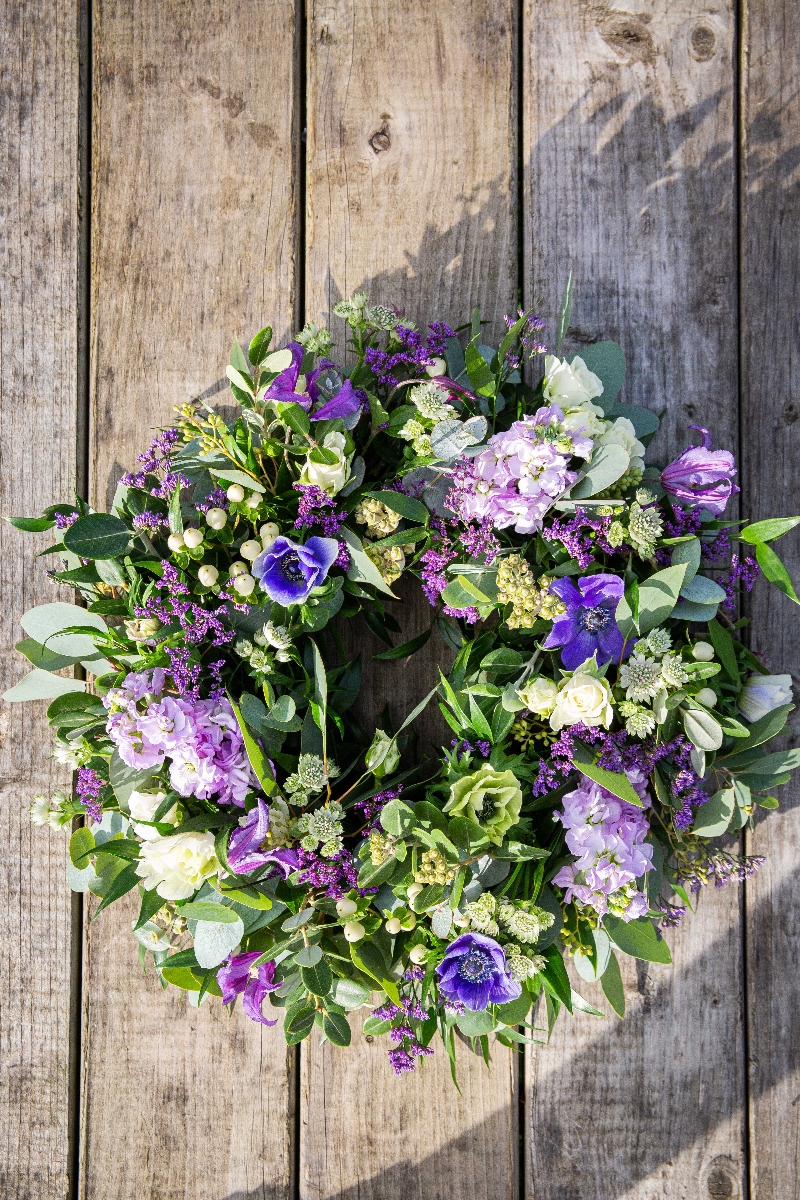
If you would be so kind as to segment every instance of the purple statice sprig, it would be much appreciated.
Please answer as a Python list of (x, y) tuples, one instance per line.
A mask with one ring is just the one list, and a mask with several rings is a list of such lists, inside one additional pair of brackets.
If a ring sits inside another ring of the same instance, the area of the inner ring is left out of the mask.
[(224, 605), (215, 610), (205, 608), (190, 598), (189, 586), (181, 579), (175, 564), (164, 561), (162, 575), (157, 584), (157, 591), (146, 600), (144, 604), (135, 608), (135, 616), (142, 618), (157, 618), (164, 626), (175, 622), (179, 624), (188, 645), (195, 646), (209, 638), (213, 646), (220, 647), (227, 644), (235, 637), (235, 632), (225, 625), (226, 614)]
[(83, 805), (87, 815), (95, 824), (99, 824), (103, 819), (102, 808), (100, 798), (105, 783), (101, 776), (93, 769), (89, 767), (83, 767), (78, 770), (75, 788), (78, 801)]
[(334, 500), (318, 486), (295, 483), (292, 488), (300, 494), (298, 514), (294, 524), (295, 530), (308, 529), (320, 529), (324, 537), (335, 537), (340, 527), (347, 519), (347, 512), (336, 508)]
[(429, 1015), (428, 1011), (423, 1009), (416, 996), (401, 996), (399, 1005), (391, 1001), (374, 1010), (373, 1017), (392, 1022), (389, 1036), (394, 1045), (388, 1052), (389, 1061), (395, 1074), (399, 1075), (414, 1070), (417, 1058), (430, 1056), (434, 1053), (431, 1048), (422, 1044), (409, 1021), (425, 1021)]
[(122, 485), (143, 490), (148, 488), (148, 476), (162, 474), (161, 483), (151, 489), (151, 495), (160, 499), (168, 499), (177, 487), (189, 487), (191, 481), (173, 469), (173, 461), (180, 438), (180, 431), (176, 428), (170, 428), (159, 433), (146, 451), (136, 458), (141, 467), (138, 471), (126, 473), (119, 481)]
[(394, 372), (403, 367), (409, 376), (421, 376), (427, 367), (432, 365), (435, 358), (444, 356), (446, 339), (455, 336), (453, 330), (443, 322), (433, 322), (428, 326), (427, 345), (419, 331), (399, 324), (393, 332), (400, 347), (391, 351), (369, 346), (365, 352), (365, 362), (381, 384), (393, 388), (398, 381)]
[(365, 838), (372, 832), (381, 829), (380, 822), (380, 814), (390, 801), (399, 798), (404, 786), (400, 784), (395, 788), (382, 791), (371, 797), (353, 802), (353, 808), (361, 813), (365, 823), (361, 832)]
[(592, 564), (598, 550), (609, 555), (629, 554), (628, 548), (623, 546), (613, 547), (607, 540), (608, 531), (613, 519), (611, 516), (593, 516), (581, 508), (576, 508), (574, 516), (554, 519), (551, 524), (542, 529), (542, 538), (546, 541), (560, 543), (570, 556), (584, 571)]
[(206, 513), (212, 508), (217, 508), (227, 511), (229, 506), (229, 502), (227, 496), (227, 492), (222, 488), (217, 486), (202, 499), (194, 502), (194, 506), (198, 512)]

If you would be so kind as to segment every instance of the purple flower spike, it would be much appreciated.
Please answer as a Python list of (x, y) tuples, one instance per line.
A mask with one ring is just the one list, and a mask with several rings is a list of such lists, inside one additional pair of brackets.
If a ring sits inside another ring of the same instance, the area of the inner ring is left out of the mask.
[(278, 375), (266, 389), (264, 393), (264, 399), (277, 401), (298, 403), (306, 412), (311, 407), (311, 397), (307, 394), (297, 393), (295, 389), (298, 381), (304, 351), (302, 345), (296, 342), (292, 342), (285, 347), (292, 353), (292, 364)]
[(700, 431), (702, 442), (700, 447), (689, 447), (661, 472), (661, 482), (665, 490), (683, 504), (691, 508), (698, 506), (706, 509), (715, 516), (721, 515), (732, 493), (741, 490), (731, 482), (736, 472), (733, 456), (729, 451), (711, 451), (712, 438), (709, 431), (700, 426), (692, 425), (688, 427)]
[(244, 824), (236, 827), (231, 835), (227, 855), (229, 865), (236, 874), (246, 874), (273, 863), (286, 878), (301, 865), (297, 851), (287, 848), (276, 848), (262, 849), (269, 829), (269, 808), (263, 798), (259, 797), (256, 807), (249, 812)]
[(238, 994), (244, 993), (243, 1006), (245, 1012), (251, 1020), (270, 1026), (277, 1024), (277, 1020), (271, 1021), (264, 1017), (261, 1007), (267, 994), (279, 987), (280, 983), (274, 981), (275, 961), (264, 962), (257, 968), (255, 978), (250, 977), (251, 966), (261, 955), (259, 951), (232, 956), (217, 972), (217, 981), (222, 993), (223, 1004), (230, 1004)]
[(550, 590), (566, 604), (566, 612), (555, 619), (552, 631), (543, 645), (547, 649), (562, 647), (561, 661), (567, 670), (574, 670), (596, 653), (598, 666), (617, 658), (623, 653), (624, 639), (615, 619), (616, 608), (624, 593), (623, 579), (611, 574), (601, 573), (580, 578), (576, 586), (572, 579), (565, 577), (553, 583)]
[(502, 1004), (518, 998), (521, 994), (521, 985), (507, 973), (505, 955), (501, 946), (489, 936), (470, 932), (460, 936), (451, 943), (442, 961), (436, 969), (441, 993), (449, 1001), (459, 1001), (472, 1011), (485, 1010), (489, 1003)]
[(339, 544), (334, 538), (312, 537), (304, 544), (298, 544), (280, 535), (270, 548), (259, 555), (253, 563), (252, 574), (260, 580), (262, 589), (272, 601), (285, 606), (303, 602), (314, 587), (321, 585), (339, 554)]

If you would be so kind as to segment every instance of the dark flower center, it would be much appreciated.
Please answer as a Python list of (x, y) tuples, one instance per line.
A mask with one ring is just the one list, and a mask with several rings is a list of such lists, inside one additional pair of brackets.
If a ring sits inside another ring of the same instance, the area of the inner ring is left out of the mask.
[(485, 793), (482, 798), (480, 805), (474, 808), (476, 820), (486, 822), (491, 818), (497, 809), (497, 805), (495, 797), (490, 794)]
[(297, 552), (290, 552), (280, 560), (281, 569), (288, 580), (293, 583), (297, 583), (304, 582), (305, 578), (304, 574), (300, 565), (300, 560)]
[(578, 623), (581, 628), (592, 633), (597, 633), (606, 627), (611, 620), (611, 616), (607, 609), (601, 606), (591, 608), (582, 608), (578, 619)]
[(483, 983), (491, 977), (493, 964), (491, 956), (484, 951), (477, 948), (473, 948), (462, 956), (459, 961), (458, 972), (462, 979), (470, 983)]

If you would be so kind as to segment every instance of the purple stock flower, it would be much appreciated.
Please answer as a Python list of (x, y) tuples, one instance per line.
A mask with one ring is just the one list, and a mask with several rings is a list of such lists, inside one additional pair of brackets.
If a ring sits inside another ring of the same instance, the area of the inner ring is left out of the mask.
[(566, 670), (574, 670), (596, 653), (598, 666), (619, 657), (623, 650), (624, 638), (616, 623), (615, 614), (617, 606), (624, 593), (623, 579), (611, 574), (602, 573), (580, 578), (576, 584), (568, 577), (556, 580), (550, 589), (566, 604), (566, 612), (556, 618), (553, 628), (544, 645), (547, 649), (562, 647), (561, 659)]
[(244, 993), (243, 1006), (245, 1012), (251, 1020), (270, 1026), (277, 1024), (277, 1020), (271, 1021), (264, 1017), (261, 1008), (266, 995), (280, 986), (280, 982), (274, 981), (275, 961), (269, 961), (258, 966), (255, 977), (251, 978), (251, 966), (262, 954), (258, 951), (233, 956), (217, 971), (217, 981), (222, 993), (223, 1004), (230, 1004), (238, 994)]
[(733, 456), (729, 451), (711, 451), (712, 438), (709, 431), (699, 426), (690, 424), (689, 428), (699, 430), (702, 440), (701, 446), (688, 448), (661, 472), (661, 482), (665, 490), (683, 504), (690, 507), (699, 506), (706, 509), (715, 516), (719, 516), (724, 510), (732, 492), (738, 492), (739, 488), (732, 483), (732, 478), (736, 473)]
[(436, 969), (441, 993), (447, 1000), (457, 1000), (473, 1011), (486, 1009), (489, 1003), (503, 1004), (521, 996), (521, 985), (507, 973), (505, 955), (501, 946), (491, 938), (482, 934), (469, 932), (458, 937), (450, 945), (443, 959)]
[(303, 602), (314, 587), (321, 585), (339, 554), (339, 543), (332, 538), (312, 537), (303, 545), (296, 543), (280, 535), (268, 550), (262, 552), (253, 563), (252, 573), (260, 581), (262, 589), (272, 601), (285, 606)]
[(256, 806), (248, 813), (244, 823), (235, 828), (231, 835), (227, 855), (229, 865), (236, 874), (247, 874), (272, 863), (283, 875), (284, 879), (300, 866), (300, 860), (297, 851), (289, 848), (277, 848), (269, 847), (265, 840), (269, 829), (269, 807), (260, 796)]

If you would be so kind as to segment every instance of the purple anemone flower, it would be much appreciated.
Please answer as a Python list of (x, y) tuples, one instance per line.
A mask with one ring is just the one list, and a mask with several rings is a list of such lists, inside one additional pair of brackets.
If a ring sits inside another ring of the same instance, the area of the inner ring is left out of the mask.
[(263, 798), (259, 796), (257, 804), (247, 815), (245, 822), (234, 829), (230, 838), (227, 854), (228, 863), (235, 874), (246, 874), (272, 863), (283, 875), (284, 879), (300, 866), (299, 854), (291, 848), (263, 848), (269, 828), (269, 808)]
[(260, 580), (262, 589), (272, 601), (285, 606), (303, 602), (314, 587), (321, 585), (339, 554), (339, 544), (334, 538), (312, 537), (302, 545), (280, 535), (268, 550), (263, 551), (253, 563), (252, 574)]
[(702, 446), (688, 448), (661, 472), (661, 483), (666, 491), (687, 507), (703, 507), (715, 516), (721, 515), (732, 493), (741, 490), (731, 481), (736, 472), (733, 455), (728, 450), (711, 451), (712, 438), (710, 432), (701, 426), (691, 425), (688, 427), (701, 433)]
[(232, 956), (217, 972), (217, 981), (222, 993), (223, 1004), (230, 1004), (238, 994), (244, 993), (243, 1004), (244, 1011), (251, 1020), (270, 1026), (277, 1024), (277, 1020), (271, 1021), (264, 1017), (261, 1006), (267, 994), (280, 986), (280, 982), (274, 980), (276, 962), (270, 961), (259, 965), (256, 970), (256, 976), (251, 978), (251, 967), (255, 960), (261, 957), (261, 952), (256, 951)]
[(458, 937), (450, 945), (442, 961), (436, 968), (441, 992), (447, 1000), (461, 1002), (470, 1010), (485, 1010), (489, 1003), (502, 1004), (518, 998), (521, 994), (521, 985), (507, 973), (505, 956), (502, 947), (490, 937), (477, 933), (468, 932)]
[(544, 644), (545, 649), (562, 648), (561, 659), (566, 670), (574, 670), (596, 653), (598, 666), (617, 658), (623, 653), (624, 639), (615, 619), (616, 609), (624, 593), (624, 580), (612, 574), (601, 573), (579, 578), (576, 585), (570, 577), (558, 578), (549, 589), (565, 603), (566, 611), (555, 619), (552, 630)]
[(311, 406), (311, 396), (295, 391), (300, 373), (300, 369), (304, 353), (302, 345), (296, 342), (291, 342), (285, 348), (291, 352), (292, 360), (290, 365), (277, 375), (264, 392), (264, 400), (299, 403), (306, 411)]

